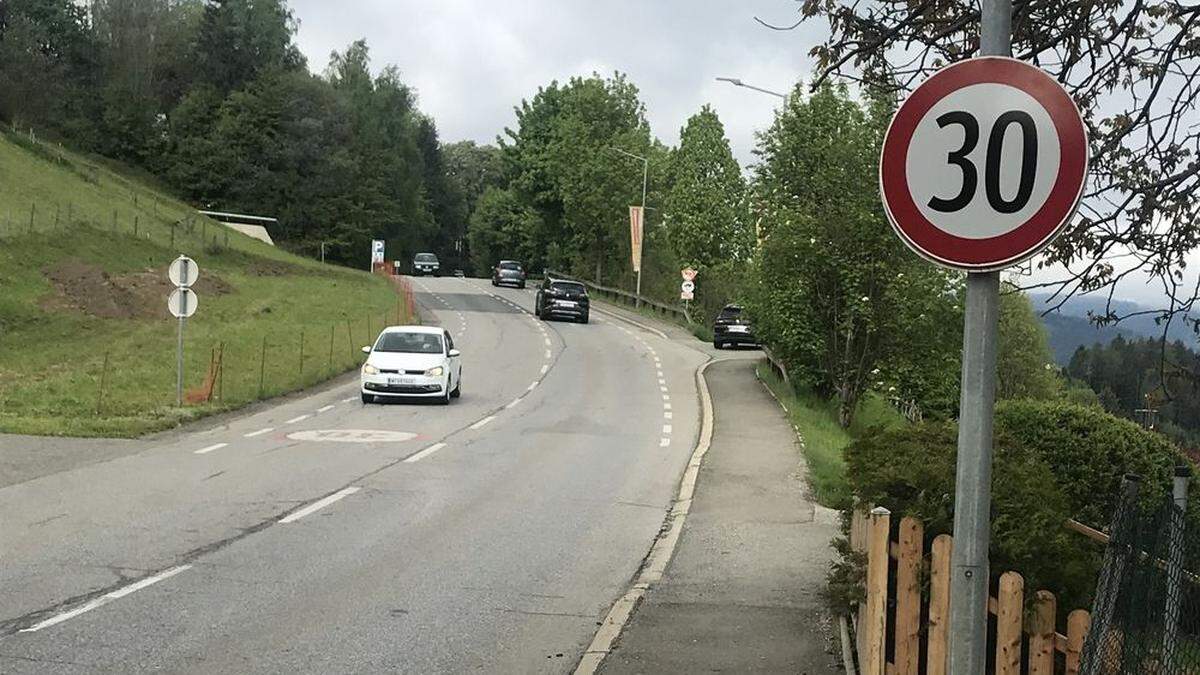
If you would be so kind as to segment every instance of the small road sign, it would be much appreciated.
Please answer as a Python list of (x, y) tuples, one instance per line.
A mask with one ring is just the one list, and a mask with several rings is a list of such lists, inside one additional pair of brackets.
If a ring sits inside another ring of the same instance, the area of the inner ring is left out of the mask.
[(168, 308), (172, 315), (177, 318), (187, 318), (192, 316), (196, 311), (198, 300), (196, 293), (192, 289), (185, 287), (178, 287), (172, 291), (168, 299)]
[(695, 288), (694, 282), (690, 280), (685, 280), (681, 285), (681, 291), (689, 293), (694, 292)]
[(885, 210), (896, 232), (913, 251), (942, 266), (971, 271), (995, 271), (1027, 259), (1049, 244), (1074, 214), (1085, 184), (1088, 161), (1087, 133), (1077, 107), (1062, 86), (1039, 68), (1010, 58), (989, 56), (960, 61), (939, 71), (916, 88), (893, 117), (884, 141), (880, 164), (880, 182)]
[(681, 275), (684, 281), (688, 282), (692, 282), (697, 275), (697, 270), (689, 267), (681, 270)]
[(191, 259), (186, 256), (181, 255), (170, 264), (168, 271), (169, 280), (178, 287), (189, 287), (197, 282), (199, 274), (199, 269), (194, 260)]

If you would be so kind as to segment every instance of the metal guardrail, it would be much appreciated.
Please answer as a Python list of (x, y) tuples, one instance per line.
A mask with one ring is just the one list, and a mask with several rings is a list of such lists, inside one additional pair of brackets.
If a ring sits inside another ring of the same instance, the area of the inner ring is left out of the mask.
[(689, 313), (686, 309), (653, 300), (621, 289), (604, 286), (590, 281), (552, 270), (546, 270), (544, 274), (548, 276), (577, 282), (608, 299), (614, 299), (630, 306), (644, 305), (659, 313), (673, 316), (691, 325), (692, 321)]

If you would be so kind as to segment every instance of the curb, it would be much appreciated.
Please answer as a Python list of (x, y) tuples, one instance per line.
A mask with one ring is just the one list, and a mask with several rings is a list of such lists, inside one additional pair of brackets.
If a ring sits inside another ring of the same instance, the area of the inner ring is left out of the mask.
[(716, 361), (710, 360), (698, 367), (695, 374), (701, 405), (701, 427), (698, 441), (680, 480), (676, 499), (664, 522), (659, 535), (645, 558), (628, 591), (615, 601), (574, 670), (575, 675), (591, 675), (596, 672), (613, 647), (637, 606), (651, 585), (660, 580), (676, 549), (692, 502), (700, 466), (711, 444), (714, 420), (712, 400), (704, 374), (705, 370)]

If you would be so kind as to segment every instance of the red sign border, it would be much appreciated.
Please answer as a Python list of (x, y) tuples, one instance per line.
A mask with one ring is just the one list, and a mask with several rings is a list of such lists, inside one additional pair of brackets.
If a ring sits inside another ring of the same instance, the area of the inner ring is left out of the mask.
[[(1090, 157), (1086, 131), (1077, 106), (1064, 89), (1045, 72), (1031, 65), (1012, 58), (989, 56), (964, 60), (942, 69), (920, 84), (903, 103), (893, 117), (885, 135), (879, 166), (881, 200), (888, 218), (897, 234), (914, 252), (938, 264), (967, 271), (989, 271), (1002, 269), (1031, 257), (1050, 243), (1075, 213), (1085, 187)], [(911, 197), (906, 174), (907, 153), (917, 124), (933, 105), (958, 89), (979, 83), (995, 83), (1013, 86), (1030, 95), (1042, 105), (1055, 125), (1060, 142), (1059, 172), (1048, 198), (1041, 208), (1022, 225), (1003, 235), (982, 239), (958, 237), (935, 227), (919, 210)]]

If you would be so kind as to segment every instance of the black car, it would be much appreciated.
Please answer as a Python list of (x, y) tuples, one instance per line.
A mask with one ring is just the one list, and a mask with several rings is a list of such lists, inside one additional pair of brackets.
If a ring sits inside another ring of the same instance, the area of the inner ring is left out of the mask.
[(713, 325), (713, 344), (716, 349), (720, 349), (727, 345), (759, 345), (758, 340), (754, 335), (750, 321), (743, 316), (743, 307), (731, 304), (725, 306), (718, 314)]
[(552, 318), (563, 317), (585, 323), (589, 322), (590, 302), (586, 287), (578, 282), (546, 278), (535, 296), (535, 315), (545, 320)]
[(417, 253), (414, 257), (412, 266), (414, 275), (432, 275), (436, 276), (440, 268), (440, 264), (436, 255), (432, 253)]
[(493, 268), (492, 283), (493, 286), (512, 285), (522, 289), (526, 287), (526, 274), (519, 262), (510, 260), (502, 260)]

